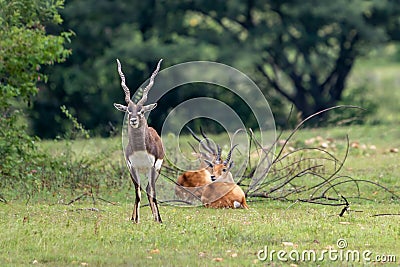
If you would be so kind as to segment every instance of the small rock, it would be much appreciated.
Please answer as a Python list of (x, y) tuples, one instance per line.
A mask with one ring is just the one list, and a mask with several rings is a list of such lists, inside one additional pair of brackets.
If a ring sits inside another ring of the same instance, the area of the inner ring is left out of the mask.
[(366, 144), (362, 144), (360, 148), (363, 150), (366, 150), (367, 149), (367, 145)]
[(321, 148), (325, 148), (325, 149), (329, 147), (329, 144), (326, 142), (322, 142), (320, 145)]
[(307, 139), (303, 142), (307, 145), (311, 145), (314, 144), (315, 140), (315, 138), (309, 138), (311, 139)]
[(150, 254), (159, 254), (160, 252), (160, 250), (158, 249), (154, 249), (150, 251)]
[(352, 148), (359, 148), (359, 143), (357, 142), (352, 142), (351, 145)]
[(282, 242), (282, 245), (287, 246), (293, 246), (295, 245), (291, 242)]

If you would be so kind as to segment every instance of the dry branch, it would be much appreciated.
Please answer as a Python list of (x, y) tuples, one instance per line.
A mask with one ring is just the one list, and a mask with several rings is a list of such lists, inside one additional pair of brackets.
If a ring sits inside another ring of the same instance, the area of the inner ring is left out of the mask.
[[(363, 109), (356, 106), (335, 106), (316, 113), (301, 121), (288, 136), (285, 140), (280, 141), (283, 134), (282, 131), (273, 143), (268, 147), (264, 147), (257, 139), (251, 128), (247, 133), (249, 137), (249, 147), (248, 154), (244, 155), (247, 161), (246, 169), (242, 177), (238, 177), (237, 183), (242, 187), (247, 197), (278, 200), (284, 201), (297, 202), (338, 207), (342, 207), (338, 216), (344, 216), (345, 212), (349, 212), (350, 206), (348, 199), (367, 199), (362, 196), (360, 184), (369, 184), (378, 187), (390, 195), (392, 199), (400, 199), (398, 195), (384, 186), (372, 181), (364, 179), (355, 179), (349, 176), (340, 174), (348, 157), (350, 146), (349, 137), (345, 135), (346, 147), (343, 156), (339, 158), (325, 147), (312, 147), (294, 148), (288, 149), (289, 144), (295, 135), (305, 124), (309, 120), (325, 112), (340, 108), (352, 108)], [(355, 190), (345, 196), (342, 193), (349, 183), (355, 186)], [(193, 137), (203, 145), (206, 150), (212, 146), (208, 143), (200, 142), (201, 139), (197, 136), (189, 129)], [(257, 153), (258, 157), (258, 163), (254, 166), (251, 160), (252, 153)], [(175, 168), (167, 169), (170, 172), (174, 172), (176, 177), (179, 170)], [(274, 149), (278, 145), (282, 145), (275, 155)], [(203, 131), (201, 130), (203, 137), (208, 141)], [(257, 170), (258, 166), (263, 166), (263, 169)], [(175, 183), (173, 179), (168, 178), (171, 182)]]

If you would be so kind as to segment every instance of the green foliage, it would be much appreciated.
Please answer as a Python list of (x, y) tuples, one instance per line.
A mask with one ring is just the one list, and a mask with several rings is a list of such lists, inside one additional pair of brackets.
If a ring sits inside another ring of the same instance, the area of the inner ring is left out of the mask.
[(0, 106), (2, 112), (10, 106), (12, 100), (16, 97), (27, 100), (37, 93), (36, 82), (48, 79), (40, 71), (41, 65), (51, 65), (57, 62), (64, 61), (71, 52), (63, 48), (63, 44), (67, 41), (71, 34), (65, 32), (59, 35), (52, 35), (47, 33), (45, 25), (49, 23), (58, 24), (62, 22), (57, 10), (62, 7), (63, 1), (33, 1), (29, 0), (15, 1), (0, 0), (0, 7), (0, 75), (1, 79), (0, 88)]
[[(394, 89), (398, 87), (398, 82), (397, 75), (400, 70), (400, 64), (396, 63), (390, 63), (395, 55), (394, 53), (388, 53), (387, 56), (381, 53), (374, 55), (369, 56), (369, 59), (360, 61), (355, 68), (351, 78), (349, 80), (347, 92), (344, 93), (344, 100), (352, 97), (359, 101), (359, 105), (362, 103), (367, 110), (372, 112), (367, 114), (366, 121), (367, 123), (376, 124), (384, 124), (395, 125), (400, 122), (400, 105), (398, 105), (400, 98), (400, 90)], [(376, 61), (376, 57), (380, 57), (380, 61)]]
[[(26, 127), (21, 126), (17, 129), (16, 124), (17, 115), (16, 116), (2, 117), (0, 120), (0, 175), (2, 179), (0, 183), (7, 183), (7, 178), (19, 177), (20, 175), (24, 175), (26, 171), (23, 169), (29, 165), (34, 165), (37, 154), (35, 142), (36, 138), (28, 136), (25, 131)], [(22, 169), (17, 166), (23, 166)]]
[[(260, 85), (265, 80), (264, 90), (270, 97), (274, 97), (273, 92), (294, 105), (304, 118), (316, 112), (334, 105), (341, 100), (347, 78), (356, 60), (372, 47), (385, 43), (387, 39), (395, 40), (396, 36), (391, 29), (395, 19), (399, 14), (399, 8), (391, 1), (374, 1), (366, 2), (362, 0), (349, 2), (344, 0), (332, 2), (320, 1), (294, 1), (287, 1), (237, 1), (233, 4), (223, 3), (211, 7), (207, 5), (208, 1), (196, 1), (183, 7), (192, 11), (191, 16), (185, 17), (190, 21), (198, 21), (189, 25), (193, 27), (188, 36), (219, 46), (218, 59), (246, 69)], [(201, 38), (207, 35), (212, 38)], [(199, 37), (199, 32), (204, 34)]]
[[(288, 108), (293, 103), (298, 111), (304, 117), (316, 111), (339, 103), (345, 97), (346, 82), (356, 60), (367, 52), (391, 41), (399, 41), (398, 18), (400, 10), (395, 1), (319, 1), (220, 1), (216, 3), (204, 0), (190, 1), (132, 1), (127, 4), (124, 0), (110, 1), (88, 1), (70, 0), (62, 12), (65, 19), (64, 30), (72, 29), (77, 35), (70, 47), (74, 52), (65, 64), (52, 69), (48, 86), (43, 88), (35, 103), (35, 117), (33, 125), (36, 133), (44, 137), (54, 137), (65, 128), (59, 109), (60, 102), (66, 104), (81, 122), (96, 134), (108, 135), (110, 121), (112, 125), (120, 124), (121, 115), (113, 109), (112, 103), (123, 98), (115, 68), (115, 58), (122, 60), (129, 87), (134, 91), (148, 78), (159, 58), (164, 58), (163, 68), (178, 63), (194, 60), (218, 61), (235, 67), (247, 74), (260, 86), (270, 102), (278, 123), (284, 125)], [(163, 97), (150, 117), (151, 124), (160, 129), (169, 110), (186, 99), (200, 95), (215, 97), (235, 107), (246, 122), (253, 122), (246, 107), (240, 100), (214, 88), (194, 85), (190, 90), (176, 90)], [(49, 130), (48, 124), (54, 126)]]
[[(48, 148), (38, 148), (34, 138), (29, 137), (25, 132), (11, 127), (0, 128), (0, 147), (5, 147), (0, 152), (1, 175), (0, 186), (0, 192), (5, 190), (4, 194), (0, 196), (0, 200), (20, 199), (26, 197), (45, 196), (49, 194), (66, 194), (71, 195), (79, 193), (90, 194), (97, 193), (105, 188), (119, 189), (124, 186), (129, 182), (124, 164), (119, 161), (110, 161), (110, 155), (115, 154), (119, 151), (119, 140), (115, 139), (113, 145), (107, 140), (107, 145), (100, 150), (94, 139), (89, 140), (89, 134), (78, 120), (70, 113), (66, 107), (62, 105), (61, 109), (72, 125), (64, 135), (64, 139), (53, 141)], [(81, 136), (88, 144), (82, 144)], [(87, 155), (88, 150), (94, 152)], [(17, 119), (14, 115), (11, 119)]]
[(71, 52), (63, 47), (71, 34), (64, 32), (58, 35), (49, 34), (46, 30), (46, 25), (62, 23), (62, 21), (57, 9), (62, 8), (63, 1), (18, 0), (0, 0), (0, 163), (1, 187), (19, 184), (23, 186), (30, 183), (37, 166), (49, 159), (42, 153), (37, 151), (35, 143), (37, 138), (28, 136), (26, 123), (22, 122), (25, 118), (22, 107), (22, 101), (26, 102), (39, 91), (36, 86), (38, 81), (46, 81), (47, 77), (41, 72), (41, 65), (51, 65), (55, 63), (64, 61)]
[[(75, 130), (79, 133), (76, 134), (80, 135), (79, 134), (83, 136), (83, 137), (87, 139), (90, 138), (89, 132), (86, 130), (84, 128), (82, 124), (78, 122), (77, 118), (72, 115), (64, 105), (60, 107), (63, 114), (67, 117), (70, 122), (72, 122), (73, 128)], [(75, 135), (73, 136), (72, 137), (70, 133), (67, 133), (66, 139), (68, 139), (76, 137)]]

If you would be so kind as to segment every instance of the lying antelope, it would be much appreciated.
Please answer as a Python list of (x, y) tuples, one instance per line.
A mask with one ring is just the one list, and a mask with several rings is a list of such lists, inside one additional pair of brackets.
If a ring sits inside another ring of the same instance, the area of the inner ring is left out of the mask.
[(229, 151), (229, 152), (226, 160), (219, 164), (212, 165), (214, 180), (212, 176), (213, 182), (209, 184), (204, 187), (201, 198), (201, 201), (205, 207), (218, 208), (243, 208), (248, 209), (248, 206), (246, 202), (245, 194), (241, 188), (234, 181), (233, 176), (230, 170), (233, 166), (233, 161), (230, 162), (231, 154), (236, 145)]
[(220, 182), (214, 182), (207, 185), (204, 189), (201, 198), (201, 200), (205, 207), (218, 208), (241, 208), (248, 209), (248, 204), (247, 206), (245, 195), (242, 189), (238, 185), (234, 183)]
[(206, 161), (213, 172), (211, 173), (205, 168), (195, 171), (188, 171), (182, 174), (178, 179), (177, 185), (175, 188), (176, 195), (181, 199), (187, 201), (192, 201), (199, 198), (206, 207), (223, 208), (248, 208), (243, 190), (234, 182), (232, 174), (230, 170), (234, 164), (230, 160), (234, 147), (229, 152), (226, 160), (221, 163), (221, 150), (218, 145), (218, 151), (216, 157), (215, 162)]
[(152, 110), (156, 107), (157, 103), (144, 105), (147, 100), (147, 96), (154, 83), (154, 79), (160, 68), (161, 60), (159, 61), (156, 69), (151, 76), (149, 83), (145, 88), (141, 99), (135, 104), (130, 97), (130, 91), (125, 82), (125, 77), (122, 71), (120, 61), (117, 59), (118, 72), (121, 79), (121, 86), (125, 94), (125, 101), (127, 105), (123, 105), (114, 103), (115, 108), (123, 112), (128, 112), (128, 143), (125, 149), (125, 158), (130, 174), (132, 180), (134, 184), (136, 195), (134, 207), (131, 220), (137, 223), (139, 222), (139, 208), (141, 197), (140, 172), (148, 173), (148, 177), (149, 181), (146, 188), (147, 195), (152, 212), (155, 221), (162, 222), (159, 212), (156, 198), (155, 183), (159, 175), (160, 170), (162, 166), (164, 155), (164, 151), (161, 138), (153, 128), (148, 126), (147, 121), (144, 114)]
[[(175, 188), (175, 193), (178, 198), (184, 201), (193, 202), (201, 199), (202, 193), (205, 186), (215, 180), (215, 176), (212, 172), (215, 165), (221, 165), (221, 149), (218, 145), (215, 158), (214, 158), (213, 162), (207, 160), (213, 158), (211, 153), (215, 153), (211, 149), (209, 150), (210, 154), (201, 153), (199, 154), (200, 160), (203, 164), (200, 164), (200, 170), (195, 170), (187, 171), (178, 177), (177, 184)], [(191, 132), (193, 136), (197, 140), (201, 143), (201, 140), (188, 128)], [(209, 149), (209, 145), (206, 146), (203, 144), (205, 148)], [(205, 137), (204, 133), (202, 131), (203, 137)], [(203, 158), (206, 157), (207, 159)]]
[(237, 145), (234, 145), (230, 150), (228, 153), (227, 158), (223, 161), (221, 163), (221, 149), (218, 145), (218, 149), (217, 156), (215, 162), (212, 162), (205, 160), (208, 163), (212, 170), (212, 180), (215, 181), (222, 182), (235, 183), (233, 177), (232, 172), (231, 174), (230, 170), (233, 166), (234, 162), (229, 160), (231, 160), (232, 153), (234, 149)]
[(199, 170), (187, 171), (178, 177), (177, 184), (175, 187), (175, 193), (177, 197), (181, 200), (189, 202), (193, 202), (200, 199), (202, 195), (204, 187), (212, 182), (211, 174), (205, 167)]
[(197, 170), (187, 171), (178, 177), (177, 184), (175, 188), (175, 193), (178, 198), (184, 201), (191, 202), (198, 200), (200, 200), (204, 186), (212, 182), (212, 177), (215, 177), (211, 174), (212, 170), (212, 165), (208, 164), (211, 162), (220, 161), (221, 150), (219, 146), (217, 151), (212, 147), (211, 143), (206, 135), (200, 127), (201, 134), (204, 139), (205, 140), (201, 140), (187, 125), (186, 129), (187, 128), (195, 140), (199, 142), (200, 146), (204, 149), (204, 152), (199, 150), (198, 152), (193, 145), (189, 144), (192, 148), (200, 163), (199, 169)]

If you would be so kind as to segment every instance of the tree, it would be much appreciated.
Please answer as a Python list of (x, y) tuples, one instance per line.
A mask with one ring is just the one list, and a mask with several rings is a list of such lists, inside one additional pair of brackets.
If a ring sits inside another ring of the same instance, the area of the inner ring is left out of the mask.
[[(133, 1), (129, 4), (123, 0), (110, 1), (106, 0), (91, 0), (87, 1), (71, 0), (66, 3), (65, 9), (60, 12), (65, 20), (61, 28), (55, 30), (64, 31), (71, 29), (76, 35), (69, 47), (73, 52), (66, 62), (48, 70), (49, 80), (47, 84), (43, 84), (39, 95), (35, 98), (34, 107), (33, 126), (35, 133), (45, 138), (53, 138), (58, 134), (66, 130), (67, 124), (63, 121), (59, 106), (64, 104), (87, 128), (106, 137), (111, 129), (110, 124), (119, 125), (121, 121), (121, 114), (115, 111), (112, 102), (123, 98), (118, 75), (116, 71), (115, 59), (119, 57), (123, 65), (128, 84), (132, 90), (138, 88), (141, 83), (148, 78), (159, 58), (164, 58), (163, 67), (191, 60), (217, 60), (208, 56), (210, 45), (206, 44), (201, 47), (197, 47), (195, 51), (186, 48), (196, 46), (196, 40), (184, 36), (174, 39), (184, 26), (179, 19), (185, 15), (185, 11), (176, 10), (176, 2), (144, 1)], [(160, 128), (169, 108), (179, 103), (177, 99), (183, 99), (174, 93), (165, 97), (169, 98), (152, 113), (151, 124)]]
[(70, 51), (65, 49), (63, 45), (68, 40), (70, 33), (63, 32), (59, 35), (47, 34), (45, 26), (51, 23), (58, 24), (62, 22), (57, 10), (62, 7), (64, 1), (18, 0), (0, 0), (0, 126), (0, 157), (1, 173), (12, 171), (16, 164), (20, 163), (29, 158), (29, 151), (34, 148), (33, 139), (27, 135), (25, 125), (17, 122), (22, 118), (22, 108), (38, 91), (36, 85), (38, 81), (46, 81), (47, 77), (41, 72), (41, 67), (63, 61), (69, 55)]
[[(63, 64), (52, 68), (49, 83), (43, 87), (34, 104), (35, 113), (34, 128), (41, 136), (53, 137), (65, 127), (58, 107), (64, 103), (85, 126), (106, 136), (108, 123), (117, 124), (121, 121), (120, 114), (113, 110), (112, 102), (122, 97), (115, 65), (115, 58), (119, 57), (124, 66), (128, 83), (131, 89), (136, 88), (149, 76), (159, 58), (164, 58), (163, 67), (192, 60), (205, 60), (216, 61), (231, 65), (248, 74), (260, 86), (272, 105), (274, 114), (279, 121), (285, 122), (285, 108), (293, 103), (303, 118), (317, 111), (337, 104), (341, 99), (346, 88), (346, 80), (356, 60), (366, 52), (378, 45), (400, 38), (399, 23), (400, 6), (396, 0), (366, 0), (310, 1), (288, 0), (273, 1), (249, 0), (213, 1), (207, 0), (185, 1), (178, 0), (160, 1), (89, 0), (85, 1), (69, 0), (62, 14), (66, 21), (60, 31), (71, 29), (77, 34), (70, 45), (73, 55)], [(161, 101), (150, 117), (151, 123), (159, 129), (169, 109), (188, 98), (204, 93), (222, 99), (239, 110), (246, 121), (250, 121), (243, 104), (231, 97), (225, 99), (224, 90), (176, 90), (165, 96), (165, 101)]]
[(47, 1), (30, 1), (32, 0), (12, 1), (0, 0), (0, 61), (0, 75), (1, 79), (0, 104), (3, 114), (11, 105), (11, 101), (18, 97), (19, 98), (26, 101), (31, 97), (37, 93), (36, 82), (47, 79), (40, 71), (41, 65), (51, 65), (57, 62), (63, 61), (69, 55), (70, 51), (64, 49), (63, 45), (71, 34), (65, 32), (58, 36), (54, 35), (50, 35), (46, 33), (45, 25), (52, 23), (58, 24), (62, 22), (57, 10), (62, 7), (62, 1), (59, 0), (54, 3)]
[[(232, 58), (232, 65), (243, 63), (243, 58), (249, 58), (249, 64), (253, 69), (258, 80), (265, 79), (272, 90), (291, 103), (301, 112), (304, 118), (316, 112), (337, 104), (341, 99), (347, 78), (357, 58), (376, 45), (383, 43), (389, 40), (399, 40), (399, 22), (400, 9), (397, 1), (371, 1), (357, 0), (349, 1), (345, 0), (333, 1), (301, 1), (295, 0), (273, 1), (258, 1), (254, 0), (221, 2), (212, 6), (208, 0), (191, 2), (191, 4), (182, 6), (183, 9), (192, 11), (192, 18), (197, 19), (196, 28), (190, 36), (196, 36), (201, 32), (214, 36), (212, 40), (213, 44), (217, 44), (221, 51), (229, 51), (225, 54)], [(231, 54), (232, 47), (237, 51)]]
[[(62, 132), (66, 131), (70, 124), (65, 122), (64, 117), (60, 110), (61, 105), (67, 106), (71, 113), (89, 129), (105, 136), (109, 130), (108, 123), (120, 120), (120, 114), (114, 111), (112, 101), (121, 97), (118, 86), (115, 62), (116, 55), (110, 56), (105, 56), (107, 50), (113, 41), (120, 33), (120, 26), (128, 24), (132, 24), (144, 7), (135, 11), (135, 6), (124, 1), (94, 0), (83, 1), (79, 0), (68, 0), (64, 9), (60, 11), (65, 21), (62, 25), (52, 30), (56, 32), (63, 32), (72, 30), (76, 35), (68, 46), (73, 52), (66, 62), (45, 70), (49, 75), (49, 80), (47, 84), (41, 84), (41, 91), (35, 99), (33, 117), (33, 129), (35, 133), (44, 138), (53, 138)], [(130, 81), (144, 77), (143, 69), (139, 70), (125, 68)], [(142, 5), (146, 5), (147, 1), (143, 1)], [(129, 35), (135, 35), (134, 30)]]

